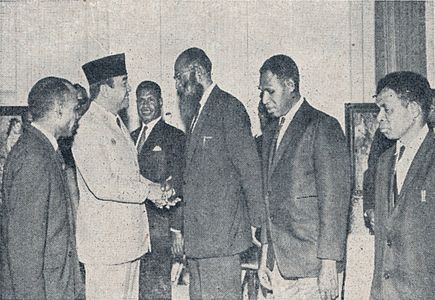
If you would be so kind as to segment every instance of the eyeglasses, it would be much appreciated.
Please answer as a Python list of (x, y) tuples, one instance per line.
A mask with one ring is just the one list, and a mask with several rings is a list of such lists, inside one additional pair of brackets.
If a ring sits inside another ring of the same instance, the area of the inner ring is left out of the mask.
[(188, 70), (176, 73), (173, 78), (175, 79), (173, 80), (179, 81), (181, 80), (181, 76), (186, 73), (191, 72), (196, 70), (193, 68), (190, 69), (188, 69)]

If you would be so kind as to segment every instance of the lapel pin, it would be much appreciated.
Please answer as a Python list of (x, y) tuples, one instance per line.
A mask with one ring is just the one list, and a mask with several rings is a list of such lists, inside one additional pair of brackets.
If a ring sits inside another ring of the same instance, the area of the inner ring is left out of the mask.
[(426, 202), (426, 190), (421, 190), (421, 202)]

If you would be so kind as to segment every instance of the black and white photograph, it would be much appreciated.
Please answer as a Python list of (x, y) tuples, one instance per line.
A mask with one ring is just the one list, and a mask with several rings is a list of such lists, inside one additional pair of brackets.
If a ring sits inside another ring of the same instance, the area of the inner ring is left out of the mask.
[(435, 136), (435, 4), (433, 0), (61, 0), (0, 0), (0, 299), (266, 300), (346, 300), (431, 299), (435, 293)]

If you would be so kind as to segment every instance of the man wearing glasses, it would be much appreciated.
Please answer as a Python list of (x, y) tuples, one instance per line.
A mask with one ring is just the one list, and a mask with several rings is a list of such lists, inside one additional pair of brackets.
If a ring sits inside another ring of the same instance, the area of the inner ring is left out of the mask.
[(252, 246), (250, 226), (260, 227), (264, 219), (265, 211), (262, 199), (261, 170), (255, 143), (251, 133), (250, 120), (243, 105), (234, 97), (220, 89), (211, 79), (212, 63), (202, 49), (190, 48), (179, 54), (175, 64), (175, 73), (176, 87), (180, 100), (180, 109), (187, 133), (186, 166), (184, 176), (184, 245), (190, 271), (190, 299), (241, 299), (241, 270), (239, 254)]

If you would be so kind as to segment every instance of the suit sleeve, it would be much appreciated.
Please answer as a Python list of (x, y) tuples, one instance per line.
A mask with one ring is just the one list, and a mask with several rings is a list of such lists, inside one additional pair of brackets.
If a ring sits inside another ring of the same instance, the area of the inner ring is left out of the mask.
[(315, 177), (319, 203), (319, 230), (317, 256), (321, 259), (327, 259), (339, 261), (344, 259), (345, 245), (347, 230), (348, 213), (350, 202), (350, 162), (349, 153), (346, 144), (344, 135), (338, 122), (332, 118), (328, 118), (323, 121), (318, 123), (317, 131), (317, 135), (315, 139), (314, 160), (316, 173)]
[(245, 196), (247, 200), (248, 211), (250, 219), (251, 225), (255, 227), (261, 227), (265, 219), (265, 209), (263, 197), (261, 170), (261, 165), (254, 138), (251, 133), (251, 126), (248, 114), (242, 104), (237, 101), (233, 104), (229, 103), (223, 115), (224, 117), (223, 123), (227, 149), (232, 163), (239, 172)]
[(80, 128), (74, 142), (73, 151), (77, 166), (78, 176), (82, 176), (88, 188), (97, 199), (105, 201), (112, 201), (124, 203), (132, 203), (140, 204), (144, 202), (149, 192), (148, 186), (151, 182), (143, 177), (135, 174), (134, 170), (131, 171), (131, 176), (120, 175), (113, 167), (114, 164), (120, 165), (116, 157), (110, 156), (111, 150), (109, 146), (102, 142), (91, 127), (85, 123)]
[[(173, 146), (171, 149), (171, 154), (169, 160), (170, 167), (173, 180), (173, 185), (178, 197), (182, 198), (183, 194), (182, 188), (183, 184), (183, 177), (185, 153), (185, 135), (180, 131), (178, 134), (174, 134), (173, 141)], [(182, 230), (183, 224), (183, 202), (181, 202), (174, 209), (171, 213), (170, 218), (170, 227), (177, 230)]]
[(9, 182), (8, 191), (8, 205), (10, 209), (8, 216), (7, 231), (8, 250), (10, 266), (10, 272), (16, 299), (28, 298), (46, 299), (45, 291), (44, 264), (45, 246), (47, 234), (48, 207), (50, 191), (50, 175), (44, 160), (40, 157), (30, 157), (23, 160), (20, 167), (12, 177), (7, 180)]

